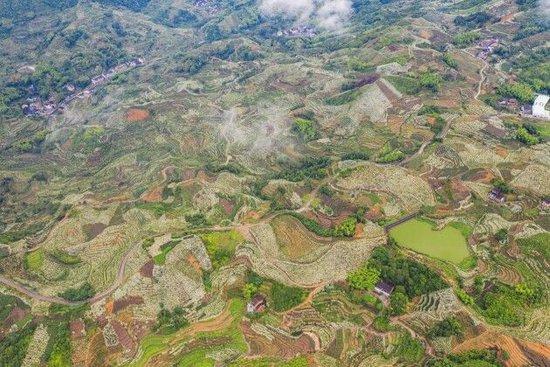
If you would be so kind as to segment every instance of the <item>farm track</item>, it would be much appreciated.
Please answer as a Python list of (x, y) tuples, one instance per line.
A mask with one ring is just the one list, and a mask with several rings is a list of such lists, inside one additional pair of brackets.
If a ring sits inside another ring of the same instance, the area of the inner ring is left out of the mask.
[(44, 295), (34, 290), (33, 290), (18, 282), (0, 275), (0, 283), (38, 301), (70, 306), (78, 306), (86, 303), (93, 304), (105, 298), (115, 291), (122, 283), (127, 262), (133, 249), (136, 244), (134, 244), (124, 255), (119, 266), (117, 276), (111, 286), (105, 290), (97, 294), (93, 297), (85, 301), (78, 302), (74, 301), (68, 301), (60, 297)]

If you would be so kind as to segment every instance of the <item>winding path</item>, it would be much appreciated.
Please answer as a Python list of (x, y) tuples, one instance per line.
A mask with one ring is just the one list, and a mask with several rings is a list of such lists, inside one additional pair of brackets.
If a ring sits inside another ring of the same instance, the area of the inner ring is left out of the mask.
[(115, 291), (119, 287), (121, 286), (123, 280), (127, 262), (130, 255), (136, 244), (133, 244), (123, 256), (115, 280), (111, 286), (105, 290), (84, 301), (69, 301), (57, 296), (50, 296), (44, 295), (18, 282), (4, 276), (0, 275), (0, 283), (21, 293), (35, 300), (57, 304), (71, 306), (77, 306), (86, 303), (93, 304), (105, 298)]

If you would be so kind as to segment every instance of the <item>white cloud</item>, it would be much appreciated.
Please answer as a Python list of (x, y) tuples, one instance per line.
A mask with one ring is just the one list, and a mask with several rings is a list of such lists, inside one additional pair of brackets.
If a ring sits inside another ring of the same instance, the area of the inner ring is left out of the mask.
[(550, 21), (550, 0), (539, 0), (539, 7), (541, 12), (544, 16), (546, 21)]
[(268, 16), (282, 16), (288, 19), (293, 19), (301, 23), (308, 22), (313, 22), (326, 29), (334, 30), (342, 28), (352, 13), (352, 4), (351, 0), (260, 0), (259, 8), (263, 15)]
[(322, 27), (333, 30), (341, 28), (351, 15), (352, 11), (352, 4), (351, 0), (328, 0), (323, 2), (316, 12), (317, 20)]

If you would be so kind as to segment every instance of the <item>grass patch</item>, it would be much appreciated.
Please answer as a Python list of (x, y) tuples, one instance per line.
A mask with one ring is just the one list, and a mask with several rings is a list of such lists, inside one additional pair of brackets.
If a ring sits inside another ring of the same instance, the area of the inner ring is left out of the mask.
[[(422, 220), (414, 219), (397, 226), (390, 231), (390, 235), (399, 245), (420, 253), (458, 265), (470, 255), (466, 241), (462, 231), (450, 225), (445, 226), (442, 230), (435, 230), (432, 225)], [(461, 227), (463, 231), (467, 230), (463, 227)]]
[(222, 232), (212, 232), (204, 234), (200, 236), (204, 243), (208, 254), (211, 259), (214, 269), (217, 269), (225, 265), (227, 265), (234, 254), (237, 246), (245, 240), (240, 233), (234, 230)]
[(37, 250), (33, 251), (25, 254), (25, 268), (30, 271), (33, 272), (39, 272), (41, 269), (44, 263), (44, 252), (41, 248)]
[(54, 260), (62, 264), (67, 265), (75, 265), (81, 262), (81, 258), (75, 255), (71, 255), (65, 251), (58, 249), (56, 249), (49, 253), (49, 254)]
[(180, 240), (174, 240), (176, 241), (171, 241), (161, 246), (161, 253), (160, 253), (153, 258), (154, 263), (157, 265), (164, 265), (166, 261), (166, 258), (169, 252), (179, 243), (180, 243)]

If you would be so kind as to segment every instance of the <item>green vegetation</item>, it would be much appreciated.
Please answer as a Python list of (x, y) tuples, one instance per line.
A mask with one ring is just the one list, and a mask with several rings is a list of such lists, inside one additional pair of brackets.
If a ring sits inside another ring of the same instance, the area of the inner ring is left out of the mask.
[(235, 253), (236, 247), (244, 241), (244, 239), (240, 233), (235, 230), (229, 230), (231, 231), (219, 232), (212, 232), (204, 234), (200, 236), (204, 243), (208, 254), (212, 262), (213, 269), (217, 269), (228, 264)]
[(355, 234), (356, 227), (357, 223), (357, 219), (353, 216), (346, 219), (341, 223), (334, 228), (333, 235), (337, 237), (353, 237)]
[(531, 256), (535, 256), (536, 257), (541, 255), (545, 260), (550, 261), (550, 245), (549, 247), (550, 239), (550, 233), (544, 232), (545, 233), (540, 233), (530, 237), (517, 239), (517, 242), (521, 249)]
[(301, 140), (306, 142), (317, 139), (319, 135), (316, 129), (314, 121), (306, 119), (300, 118), (296, 118), (292, 127), (292, 131), (298, 135)]
[(327, 169), (331, 162), (328, 157), (309, 157), (297, 163), (299, 164), (289, 164), (284, 170), (277, 174), (274, 178), (280, 178), (295, 182), (301, 181), (307, 178), (314, 179), (321, 179), (327, 176)]
[(36, 326), (32, 324), (22, 329), (8, 334), (0, 341), (0, 366), (20, 366), (26, 354), (27, 349), (30, 342)]
[(381, 278), (390, 282), (397, 286), (402, 286), (409, 299), (427, 293), (442, 289), (447, 286), (440, 276), (424, 265), (413, 260), (404, 257), (394, 252), (396, 251), (385, 247), (378, 247), (373, 252), (371, 258), (368, 262), (369, 266), (379, 269)]
[(452, 56), (449, 52), (445, 52), (442, 57), (442, 61), (450, 67), (454, 69), (458, 69), (458, 62)]
[(71, 358), (72, 350), (70, 340), (70, 329), (68, 320), (61, 321), (53, 321), (48, 327), (48, 332), (50, 336), (44, 355), (48, 367), (63, 367), (72, 365)]
[(459, 337), (463, 335), (464, 329), (460, 322), (455, 317), (451, 316), (438, 322), (433, 326), (432, 326), (428, 332), (428, 336), (431, 338), (457, 336), (455, 337)]
[(161, 252), (153, 258), (155, 264), (158, 265), (164, 265), (166, 261), (166, 258), (168, 254), (176, 245), (180, 243), (180, 240), (174, 240), (164, 244), (160, 247)]
[(30, 271), (33, 272), (39, 272), (43, 266), (45, 257), (43, 249), (39, 249), (25, 254), (25, 268)]
[(95, 292), (91, 284), (85, 281), (79, 288), (70, 288), (59, 294), (59, 296), (69, 301), (77, 302), (86, 300), (94, 296)]
[(443, 80), (441, 76), (435, 72), (429, 71), (425, 72), (424, 72), (419, 75), (419, 83), (422, 88), (427, 89), (435, 93), (439, 91), (441, 85)]
[(515, 98), (519, 101), (523, 103), (532, 103), (535, 98), (535, 93), (529, 85), (522, 83), (508, 83), (504, 84), (497, 89), (497, 94), (503, 97), (508, 97)]
[(296, 287), (290, 287), (280, 283), (274, 282), (271, 288), (271, 305), (275, 311), (280, 312), (288, 310), (295, 306), (299, 305), (304, 299), (306, 295), (305, 291), (300, 288)]
[(519, 127), (516, 132), (516, 136), (515, 136), (517, 140), (526, 145), (535, 145), (541, 142), (541, 138), (539, 137), (539, 133), (535, 128), (533, 129), (529, 129), (524, 126), (523, 127)]
[(504, 366), (499, 361), (497, 357), (497, 350), (471, 350), (460, 354), (451, 354), (441, 359), (433, 360), (427, 363), (429, 367), (500, 367)]
[(424, 348), (422, 344), (419, 340), (414, 338), (407, 332), (404, 332), (395, 342), (395, 349), (392, 354), (396, 355), (401, 361), (411, 364), (416, 364), (421, 360), (424, 355)]
[(409, 299), (406, 294), (400, 291), (396, 291), (391, 294), (390, 299), (390, 310), (392, 315), (401, 315), (405, 313)]
[(60, 249), (55, 249), (48, 254), (56, 261), (62, 264), (67, 265), (75, 265), (81, 262), (81, 258), (76, 255), (71, 255), (65, 251), (64, 251)]
[(466, 258), (470, 255), (466, 240), (460, 230), (448, 225), (439, 230), (435, 230), (432, 224), (425, 221), (417, 219), (413, 219), (399, 225), (391, 230), (390, 234), (399, 245), (413, 250), (420, 253), (458, 265)]
[(473, 43), (481, 38), (481, 34), (479, 32), (473, 31), (469, 31), (471, 32), (465, 32), (459, 33), (453, 37), (453, 43), (457, 46), (463, 48), (472, 45)]
[(380, 278), (380, 270), (376, 268), (368, 266), (369, 265), (365, 264), (358, 269), (348, 274), (347, 280), (351, 287), (361, 290), (372, 290)]
[(162, 333), (171, 333), (189, 325), (189, 323), (185, 316), (185, 313), (182, 307), (178, 306), (171, 311), (167, 309), (161, 303), (161, 309), (157, 316), (157, 323), (155, 329), (160, 331)]

